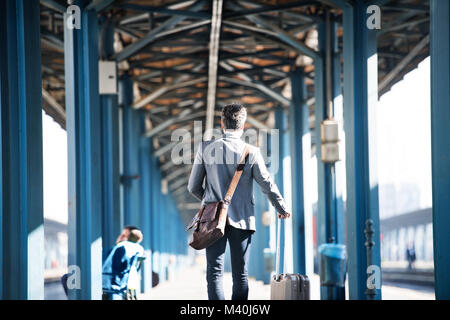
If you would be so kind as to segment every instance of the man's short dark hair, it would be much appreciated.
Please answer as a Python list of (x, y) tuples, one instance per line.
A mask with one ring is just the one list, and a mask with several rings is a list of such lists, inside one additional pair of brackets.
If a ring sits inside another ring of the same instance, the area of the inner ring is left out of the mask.
[(229, 129), (233, 130), (240, 129), (243, 127), (246, 120), (247, 114), (246, 108), (242, 104), (236, 103), (230, 103), (232, 104), (225, 105), (222, 110), (222, 119), (225, 129)]
[(143, 237), (142, 231), (138, 228), (134, 226), (125, 226), (124, 229), (126, 229), (130, 232), (128, 240), (132, 242), (140, 243), (142, 241)]

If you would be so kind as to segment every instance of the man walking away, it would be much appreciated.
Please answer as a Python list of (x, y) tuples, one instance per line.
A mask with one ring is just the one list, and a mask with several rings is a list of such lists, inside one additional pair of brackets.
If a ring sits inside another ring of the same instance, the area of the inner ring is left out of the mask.
[(143, 238), (142, 232), (137, 228), (133, 226), (126, 226), (117, 239), (115, 247), (111, 251), (103, 264), (103, 275), (102, 280), (103, 296), (103, 300), (123, 300), (127, 298), (128, 283), (130, 271), (137, 266), (138, 259), (144, 255), (144, 248), (139, 244)]
[[(251, 238), (255, 228), (253, 185), (253, 179), (257, 182), (279, 214), (279, 218), (286, 218), (290, 216), (279, 190), (273, 181), (267, 169), (259, 148), (249, 145), (250, 152), (241, 177), (228, 209), (228, 218), (224, 236), (206, 249), (207, 267), (207, 282), (208, 296), (210, 300), (224, 300), (223, 286), (222, 282), (225, 252), (227, 240), (230, 246), (233, 286), (232, 300), (248, 300), (248, 266)], [(241, 139), (247, 114), (246, 109), (240, 104), (234, 103), (225, 106), (222, 111), (221, 126), (224, 132), (223, 136), (218, 139), (204, 142), (200, 145), (195, 158), (188, 185), (188, 190), (204, 204), (223, 200), (229, 184), (234, 174), (238, 162), (245, 149), (246, 144)], [(202, 187), (205, 179), (205, 187)]]

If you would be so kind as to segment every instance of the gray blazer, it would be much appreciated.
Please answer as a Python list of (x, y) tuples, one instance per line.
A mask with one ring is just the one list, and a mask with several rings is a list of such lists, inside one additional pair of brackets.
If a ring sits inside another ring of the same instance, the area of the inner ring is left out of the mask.
[[(200, 200), (202, 200), (202, 204), (223, 200), (240, 158), (244, 151), (245, 146), (245, 142), (240, 139), (243, 131), (236, 131), (232, 132), (227, 132), (219, 139), (202, 142), (198, 149), (190, 176), (187, 190)], [(277, 211), (282, 214), (286, 213), (286, 205), (276, 185), (273, 181), (269, 173), (265, 164), (259, 148), (249, 145), (250, 148), (249, 157), (244, 169), (228, 210), (229, 222), (231, 226), (241, 229), (256, 231), (255, 224), (254, 209), (255, 201), (253, 193), (253, 178), (259, 185)]]

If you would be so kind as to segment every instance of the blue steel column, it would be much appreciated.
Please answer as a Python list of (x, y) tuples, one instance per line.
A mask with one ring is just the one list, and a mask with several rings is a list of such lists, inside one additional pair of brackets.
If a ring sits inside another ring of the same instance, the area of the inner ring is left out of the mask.
[[(7, 84), (7, 74), (1, 70), (7, 70), (4, 64), (9, 65), (5, 58), (6, 54), (5, 52), (6, 46), (0, 47), (0, 142), (1, 146), (0, 151), (0, 170), (3, 176), (3, 133), (2, 133), (4, 125), (3, 124), (3, 109), (6, 108), (7, 98), (6, 100)], [(3, 210), (3, 177), (0, 181), (0, 259), (4, 260), (3, 259), (3, 247), (4, 243), (3, 236), (3, 221), (4, 217)], [(6, 2), (0, 2), (0, 43), (6, 43), (6, 20), (3, 16), (6, 14), (6, 10), (5, 6)], [(4, 289), (3, 274), (3, 264), (0, 264), (0, 300), (4, 299), (4, 295), (3, 293)]]
[[(152, 286), (152, 259), (151, 224), (152, 214), (153, 214), (151, 202), (152, 187), (151, 180), (151, 164), (152, 140), (145, 137), (140, 137), (139, 158), (139, 170), (141, 175), (140, 182), (140, 199), (141, 201), (140, 206), (141, 210), (140, 215), (140, 223), (144, 238), (141, 244), (144, 247), (146, 260), (144, 262), (142, 266), (142, 292), (149, 292)], [(140, 118), (141, 127), (140, 125), (141, 132), (145, 132), (146, 127), (145, 124), (145, 117)]]
[[(319, 34), (319, 47), (322, 57), (315, 60), (315, 94), (316, 134), (316, 138), (318, 169), (318, 188), (319, 186), (318, 221), (319, 228), (318, 237), (318, 245), (331, 242), (342, 243), (344, 239), (344, 235), (337, 230), (342, 230), (343, 219), (339, 219), (343, 212), (343, 203), (336, 198), (336, 169), (334, 164), (325, 163), (321, 161), (321, 140), (320, 125), (322, 121), (328, 117), (326, 93), (327, 89), (326, 78), (326, 70), (327, 66), (325, 57), (326, 53), (326, 23), (321, 23), (318, 28)], [(337, 103), (336, 98), (341, 95), (339, 58), (336, 53), (337, 47), (336, 23), (331, 23), (330, 31), (331, 33), (331, 68), (332, 76), (331, 84), (332, 104), (334, 112)]]
[(317, 165), (318, 190), (317, 217), (317, 247), (324, 243), (328, 243), (331, 235), (329, 231), (329, 227), (327, 216), (331, 215), (331, 210), (334, 210), (334, 201), (332, 201), (332, 189), (330, 189), (334, 182), (331, 178), (331, 165), (321, 161), (321, 141), (320, 126), (322, 121), (327, 117), (326, 112), (326, 75), (325, 52), (324, 43), (325, 37), (323, 32), (324, 28), (324, 22), (319, 27), (319, 48), (322, 53), (322, 57), (317, 59), (314, 61), (315, 71), (315, 129)]
[(111, 95), (102, 95), (100, 100), (101, 104), (102, 138), (102, 164), (103, 168), (102, 172), (103, 204), (103, 224), (102, 233), (104, 254), (115, 245), (116, 238), (120, 233), (123, 226), (123, 219), (120, 208), (120, 181), (119, 158), (119, 124), (117, 96)]
[(132, 225), (139, 226), (139, 178), (139, 144), (142, 132), (140, 129), (139, 116), (138, 111), (133, 109), (133, 85), (128, 75), (124, 75), (119, 82), (120, 105), (122, 109), (123, 147), (123, 164), (122, 181), (124, 194), (123, 199), (124, 221), (125, 225)]
[[(266, 227), (262, 224), (262, 213), (266, 210), (267, 202), (266, 198), (262, 197), (260, 187), (254, 182), (252, 194), (252, 203), (254, 207), (254, 212), (256, 232), (252, 236), (252, 240), (250, 254), (250, 261), (248, 269), (248, 275), (255, 278), (257, 280), (262, 280), (266, 283), (268, 280), (270, 283), (270, 276), (269, 274), (266, 281), (264, 257), (264, 248), (266, 247), (265, 238), (265, 231)], [(230, 252), (227, 249), (225, 268), (225, 272), (231, 272)]]
[(262, 222), (262, 216), (264, 212), (268, 211), (268, 200), (259, 187), (255, 185), (254, 188), (256, 229), (255, 236), (257, 237), (256, 250), (252, 247), (251, 252), (255, 251), (254, 259), (252, 261), (256, 268), (255, 273), (256, 279), (262, 281), (266, 284), (270, 284), (270, 274), (272, 270), (266, 270), (266, 262), (264, 252), (270, 249), (269, 238), (270, 226), (265, 226)]
[[(278, 187), (281, 194), (285, 197), (285, 184), (286, 182), (284, 178), (284, 159), (288, 156), (289, 144), (289, 137), (287, 133), (287, 117), (282, 107), (277, 107), (275, 111), (275, 126), (279, 131), (278, 147), (279, 152), (277, 173), (275, 171), (275, 181)], [(281, 224), (280, 233), (281, 231), (280, 242), (280, 261), (284, 261), (285, 257), (284, 256), (286, 241), (285, 242), (286, 226), (286, 219)], [(285, 272), (283, 263), (280, 263), (280, 273)], [(278, 224), (281, 221), (277, 215), (276, 219)], [(274, 146), (271, 146), (271, 150), (274, 151)], [(291, 199), (286, 199), (287, 202)]]
[(261, 197), (259, 186), (255, 185), (253, 189), (254, 199), (256, 232), (252, 236), (252, 241), (250, 253), (250, 261), (248, 273), (250, 276), (254, 276), (258, 280), (262, 280), (265, 278), (264, 269), (264, 249), (265, 245), (264, 236), (264, 227), (262, 223), (262, 214), (264, 210), (263, 207), (265, 207), (265, 199)]
[[(334, 164), (334, 172), (335, 186), (334, 190), (335, 210), (335, 214), (332, 218), (333, 224), (333, 230), (336, 243), (341, 244), (345, 244), (346, 240), (345, 233), (345, 214), (343, 194), (346, 185), (345, 174), (346, 176), (345, 157), (344, 153), (339, 161)], [(341, 124), (340, 131), (341, 139), (343, 139), (343, 110), (344, 109), (343, 92), (341, 85), (341, 79), (342, 71), (341, 62), (342, 54), (337, 52), (339, 51), (338, 47), (337, 34), (335, 40), (332, 44), (333, 45), (332, 66), (332, 95), (334, 119)], [(332, 25), (333, 35), (336, 31), (337, 25), (336, 23)], [(345, 292), (341, 292), (343, 298), (345, 296)], [(339, 143), (343, 144), (344, 140)]]
[[(168, 197), (168, 194), (161, 193), (162, 202), (160, 203), (162, 211), (161, 217), (161, 230), (164, 231), (160, 234), (161, 238), (161, 244), (162, 251), (161, 260), (161, 264), (163, 272), (163, 280), (169, 280), (169, 267), (168, 269), (169, 264), (170, 242), (171, 235), (168, 231), (168, 220), (170, 213), (170, 205)], [(161, 178), (159, 179), (160, 183), (161, 183)]]
[(101, 299), (102, 259), (102, 210), (101, 125), (100, 104), (98, 86), (98, 46), (97, 13), (92, 10), (85, 10), (88, 1), (77, 1), (73, 3), (81, 7), (81, 30), (64, 28), (66, 100), (66, 116), (68, 144), (68, 185), (69, 213), (69, 267), (79, 267), (70, 275), (80, 279), (80, 288), (69, 289), (69, 299)]
[(441, 1), (431, 0), (431, 117), (432, 161), (433, 217), (434, 262), (435, 284), (436, 299), (450, 299), (450, 251), (448, 247), (450, 242), (450, 138), (449, 124), (450, 120), (450, 26), (449, 22), (450, 16), (450, 6), (449, 1)]
[[(263, 193), (260, 188), (254, 184), (255, 206), (255, 210), (260, 213), (257, 217), (258, 221), (257, 231), (255, 231), (260, 233), (259, 238), (261, 242), (261, 250), (259, 258), (261, 262), (257, 262), (260, 264), (260, 278), (257, 280), (262, 280), (265, 284), (269, 284), (271, 279), (271, 273), (274, 271), (273, 268), (268, 268), (268, 263), (270, 267), (273, 264), (266, 260), (273, 253), (273, 249), (270, 245), (270, 225), (264, 225), (262, 222), (262, 214), (269, 211), (269, 203), (267, 197)], [(267, 134), (266, 139), (262, 139), (262, 142), (260, 148), (263, 154), (268, 154), (269, 150), (269, 136), (268, 132), (264, 132), (264, 134)]]
[(167, 253), (167, 236), (165, 232), (165, 222), (167, 209), (167, 205), (166, 200), (160, 189), (161, 189), (161, 181), (158, 174), (158, 187), (159, 191), (157, 195), (159, 199), (158, 200), (158, 209), (162, 214), (158, 215), (158, 227), (160, 231), (158, 235), (159, 237), (159, 249), (160, 247), (159, 256), (159, 261), (160, 279), (161, 283), (167, 279), (166, 259)]
[[(375, 125), (373, 114), (378, 98), (376, 35), (376, 30), (369, 30), (366, 26), (366, 15), (367, 3), (356, 1), (354, 7), (346, 6), (344, 10), (344, 125), (346, 144), (346, 175), (347, 187), (346, 220), (348, 260), (348, 278), (350, 299), (366, 299), (367, 261), (364, 230), (367, 218), (373, 220), (374, 233), (373, 238), (375, 242), (371, 255), (372, 265), (380, 267), (380, 242), (378, 196), (378, 183), (376, 177), (376, 159), (373, 129)], [(381, 299), (381, 288), (376, 290), (376, 299)]]
[(150, 159), (150, 169), (151, 173), (150, 177), (151, 191), (150, 197), (151, 213), (152, 211), (150, 228), (151, 236), (151, 250), (152, 254), (151, 259), (152, 263), (151, 267), (153, 272), (159, 273), (159, 251), (160, 253), (159, 244), (159, 234), (160, 230), (158, 224), (158, 209), (157, 198), (158, 186), (156, 182), (157, 180), (157, 176), (156, 172), (157, 168), (157, 159), (153, 155), (154, 146), (152, 137), (149, 141), (151, 151), (149, 161)]
[[(327, 35), (327, 24), (324, 22), (318, 26), (319, 46), (319, 50), (321, 54), (321, 58), (315, 60), (315, 109), (316, 121), (315, 125), (316, 129), (316, 150), (318, 166), (318, 205), (317, 224), (318, 246), (325, 243), (343, 243), (345, 239), (343, 234), (344, 214), (342, 197), (338, 199), (336, 192), (337, 184), (342, 181), (336, 181), (336, 176), (337, 170), (342, 168), (337, 164), (325, 163), (321, 161), (321, 135), (320, 126), (322, 121), (328, 118), (327, 109), (327, 79), (326, 75), (327, 63), (326, 59), (327, 47), (326, 41)], [(331, 72), (331, 86), (330, 90), (333, 113), (338, 109), (336, 98), (341, 95), (340, 80), (340, 62), (337, 53), (337, 43), (336, 24), (330, 21), (330, 34), (331, 66), (329, 67)], [(321, 299), (343, 299), (345, 294), (344, 288), (321, 288)], [(336, 118), (340, 118), (338, 114)]]
[[(110, 248), (114, 246), (117, 237), (120, 233), (123, 226), (123, 219), (120, 208), (120, 169), (119, 132), (119, 117), (118, 98), (117, 94), (100, 94), (101, 116), (102, 138), (102, 176), (103, 198), (102, 232), (103, 248), (103, 255), (106, 259), (106, 254)], [(103, 39), (100, 40), (103, 45), (103, 50), (106, 57), (111, 56), (114, 52), (113, 44), (114, 40), (114, 24), (105, 22), (104, 26), (105, 30)]]
[(164, 243), (165, 240), (164, 235), (165, 235), (163, 223), (165, 209), (165, 204), (161, 190), (161, 175), (157, 158), (151, 155), (152, 165), (152, 209), (154, 213), (152, 217), (152, 225), (153, 241), (152, 268), (159, 276), (160, 282), (164, 281), (166, 276), (163, 259), (165, 250)]
[[(317, 248), (322, 244), (334, 241), (330, 232), (330, 218), (333, 214), (335, 207), (333, 188), (335, 182), (331, 174), (331, 170), (332, 164), (321, 162), (321, 133), (320, 129), (321, 123), (327, 116), (326, 113), (327, 106), (326, 99), (326, 70), (324, 41), (325, 37), (323, 33), (324, 27), (324, 22), (319, 27), (319, 49), (322, 53), (322, 57), (315, 59), (314, 63), (315, 69), (315, 120), (315, 139), (317, 163), (318, 195), (316, 222)], [(320, 296), (322, 300), (327, 300), (330, 298), (326, 287), (320, 286)]]
[(1, 143), (2, 194), (0, 214), (0, 237), (0, 259), (2, 260), (0, 268), (0, 299), (44, 299), (44, 262), (43, 193), (42, 126), (40, 32), (39, 2), (19, 0), (0, 1), (0, 79)]
[[(157, 214), (159, 206), (158, 203), (158, 195), (159, 187), (157, 183), (157, 176), (156, 172), (157, 168), (157, 159), (153, 156), (151, 156), (151, 164), (152, 176), (151, 174), (152, 192), (151, 196), (152, 212), (153, 212), (152, 219), (151, 229), (152, 235), (152, 270), (159, 274), (160, 272), (159, 268), (160, 254), (160, 238), (159, 217)], [(152, 142), (153, 147), (153, 141), (151, 138)]]
[(174, 214), (174, 211), (172, 203), (172, 199), (170, 191), (163, 197), (165, 198), (166, 208), (165, 212), (166, 212), (164, 219), (165, 222), (164, 227), (165, 233), (164, 242), (166, 246), (166, 251), (165, 260), (167, 276), (166, 275), (167, 280), (171, 280), (172, 275), (173, 271), (171, 260), (172, 248), (173, 243), (176, 236), (173, 232), (171, 221)]
[(172, 280), (175, 272), (176, 272), (176, 263), (175, 250), (176, 242), (178, 238), (178, 234), (176, 233), (175, 224), (174, 222), (177, 214), (177, 210), (176, 205), (171, 193), (168, 193), (169, 214), (167, 217), (168, 219), (168, 225), (166, 231), (170, 238), (169, 241), (169, 251), (168, 249), (169, 257), (168, 267), (169, 271), (169, 279)]
[[(306, 103), (307, 95), (304, 75), (302, 68), (296, 68), (291, 75), (292, 99), (289, 111), (289, 128), (291, 159), (292, 183), (292, 196), (293, 206), (292, 210), (293, 228), (293, 249), (294, 272), (311, 276), (313, 271), (313, 260), (308, 257), (313, 255), (312, 248), (312, 234), (309, 229), (312, 224), (312, 209), (311, 204), (308, 200), (305, 190), (308, 187), (305, 177), (309, 170), (308, 165), (310, 161), (310, 154), (311, 142), (309, 134), (309, 109)], [(306, 239), (307, 235), (311, 239)]]
[(166, 195), (162, 193), (161, 188), (161, 176), (159, 172), (158, 178), (159, 196), (160, 200), (159, 201), (159, 209), (162, 214), (159, 215), (159, 225), (160, 231), (159, 235), (160, 239), (160, 261), (161, 281), (165, 281), (168, 279), (167, 264), (168, 258), (167, 260), (168, 250), (168, 240), (170, 235), (166, 234), (167, 222), (166, 224), (167, 218), (167, 213), (169, 209), (168, 206), (167, 199)]

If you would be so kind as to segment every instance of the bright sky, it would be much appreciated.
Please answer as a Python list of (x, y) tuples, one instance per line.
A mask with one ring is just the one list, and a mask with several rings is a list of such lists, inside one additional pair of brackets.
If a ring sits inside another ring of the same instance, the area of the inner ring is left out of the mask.
[[(404, 80), (398, 83), (387, 93), (381, 97), (378, 107), (378, 176), (380, 188), (380, 206), (381, 216), (385, 216), (431, 206), (431, 171), (430, 116), (430, 62), (428, 57), (414, 70), (405, 76)], [(44, 217), (67, 223), (67, 149), (66, 132), (47, 115), (43, 113), (44, 183)]]
[(430, 115), (430, 59), (426, 58), (417, 68), (405, 76), (403, 81), (398, 83), (387, 93), (381, 97), (378, 106), (378, 175), (380, 190), (380, 216), (387, 216), (397, 213), (403, 213), (421, 208), (431, 207), (432, 203), (431, 180), (431, 138)]
[(68, 186), (67, 175), (67, 138), (66, 131), (61, 128), (52, 118), (43, 112), (43, 154), (44, 196), (44, 217), (64, 223), (67, 223), (68, 217), (68, 201), (67, 190)]

